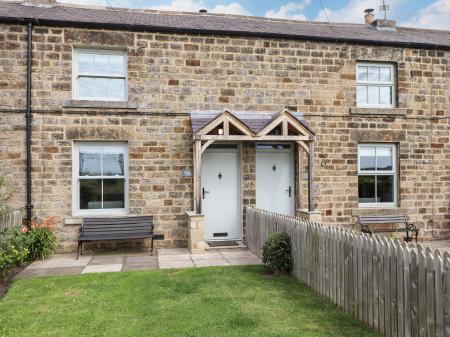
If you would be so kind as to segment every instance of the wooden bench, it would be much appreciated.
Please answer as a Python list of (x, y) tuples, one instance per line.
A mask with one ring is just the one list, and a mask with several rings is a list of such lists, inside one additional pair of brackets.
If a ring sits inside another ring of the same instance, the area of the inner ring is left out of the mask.
[[(410, 241), (413, 239), (409, 236), (409, 232), (415, 232), (415, 239), (417, 243), (419, 229), (415, 225), (415, 224), (409, 221), (407, 214), (403, 214), (401, 215), (394, 215), (372, 216), (358, 216), (358, 222), (361, 226), (361, 231), (373, 235), (373, 233), (387, 233), (406, 232), (406, 236), (405, 241)], [(405, 227), (395, 228), (374, 228), (375, 226), (380, 225), (386, 225), (389, 224), (401, 224)]]
[(150, 238), (151, 240), (151, 254), (153, 254), (154, 240), (155, 239), (154, 230), (153, 216), (131, 216), (127, 217), (95, 218), (84, 218), (82, 224), (78, 241), (77, 260), (81, 249), (81, 256), (82, 254), (82, 244), (88, 242), (94, 241), (113, 240), (143, 239)]

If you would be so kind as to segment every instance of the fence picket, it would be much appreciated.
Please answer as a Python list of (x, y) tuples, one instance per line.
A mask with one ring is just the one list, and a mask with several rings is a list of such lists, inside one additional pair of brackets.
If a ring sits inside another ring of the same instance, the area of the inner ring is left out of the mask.
[(385, 237), (371, 237), (348, 230), (312, 222), (308, 220), (281, 215), (248, 207), (246, 211), (246, 242), (249, 250), (261, 257), (262, 246), (269, 235), (275, 232), (286, 232), (291, 238), (294, 277), (303, 282), (347, 312), (360, 319), (387, 336), (404, 337), (450, 337), (450, 254), (425, 249), (420, 245), (409, 247), (405, 244)]

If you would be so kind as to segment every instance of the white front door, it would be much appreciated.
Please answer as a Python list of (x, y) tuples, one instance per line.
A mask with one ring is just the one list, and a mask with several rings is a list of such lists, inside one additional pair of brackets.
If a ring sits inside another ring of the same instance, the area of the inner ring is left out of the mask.
[(258, 144), (256, 154), (256, 206), (259, 208), (283, 214), (292, 215), (294, 206), (294, 195), (292, 155), (291, 145), (275, 144)]
[(205, 216), (205, 240), (236, 240), (240, 238), (239, 195), (238, 153), (237, 148), (212, 148), (206, 150), (202, 156), (201, 178), (202, 184), (201, 196), (202, 200), (202, 212)]

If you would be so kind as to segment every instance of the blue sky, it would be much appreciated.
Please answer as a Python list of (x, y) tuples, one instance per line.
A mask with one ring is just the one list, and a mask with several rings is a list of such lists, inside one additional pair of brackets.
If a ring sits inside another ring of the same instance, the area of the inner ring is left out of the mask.
[[(367, 8), (375, 8), (377, 17), (381, 17), (385, 14), (378, 10), (383, 0), (303, 0), (297, 1), (275, 0), (268, 1), (256, 0), (58, 0), (64, 2), (93, 5), (142, 8), (170, 10), (197, 11), (202, 8), (206, 8), (211, 12), (272, 17), (303, 20), (315, 20), (324, 21), (328, 19), (335, 22), (348, 22), (363, 23), (363, 10)], [(450, 0), (386, 0), (386, 4), (390, 5), (391, 9), (388, 13), (388, 17), (397, 21), (398, 25), (425, 28), (450, 30)]]

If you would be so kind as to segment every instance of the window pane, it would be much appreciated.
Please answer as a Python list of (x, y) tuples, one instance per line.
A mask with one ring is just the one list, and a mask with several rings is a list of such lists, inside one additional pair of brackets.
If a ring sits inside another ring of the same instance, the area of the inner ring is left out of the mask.
[(109, 60), (110, 68), (114, 70), (114, 73), (122, 75), (125, 73), (125, 67), (124, 63), (125, 61), (125, 56), (123, 55), (109, 55)]
[(106, 149), (103, 153), (103, 175), (106, 176), (118, 176), (116, 175), (123, 176), (124, 174), (124, 157), (123, 153), (114, 153), (114, 151), (109, 151)]
[(94, 85), (94, 78), (80, 77), (78, 80), (78, 90), (79, 94), (77, 94), (81, 97), (93, 97), (94, 95), (94, 89), (93, 91)]
[(100, 149), (90, 148), (84, 147), (80, 147), (79, 160), (79, 176), (97, 176), (101, 175), (101, 158)]
[(394, 192), (393, 194), (394, 188), (394, 176), (377, 176), (377, 202), (394, 202)]
[(386, 87), (380, 87), (380, 104), (387, 105), (391, 105), (392, 103), (391, 93), (392, 89), (391, 87)]
[(380, 81), (386, 82), (390, 82), (392, 81), (391, 74), (391, 68), (389, 67), (381, 67), (380, 70)]
[(368, 72), (368, 77), (369, 81), (374, 81), (378, 82), (380, 78), (380, 71), (379, 67), (369, 67)]
[(123, 79), (110, 79), (109, 82), (109, 97), (113, 98), (120, 99), (124, 98), (124, 88), (125, 80)]
[(85, 180), (87, 179), (80, 179), (80, 209), (101, 209), (101, 180), (93, 179)]
[(361, 171), (368, 170), (375, 170), (375, 147), (361, 146), (359, 149), (360, 165), (360, 169)]
[(357, 101), (358, 105), (363, 105), (367, 104), (367, 86), (357, 86)]
[(367, 81), (368, 79), (368, 67), (364, 66), (358, 66), (358, 81)]
[(368, 104), (371, 105), (375, 105), (379, 104), (379, 87), (375, 86), (369, 86), (368, 89)]
[(372, 203), (376, 201), (375, 196), (375, 176), (360, 176), (359, 175), (358, 180), (359, 204), (360, 203)]
[(78, 55), (78, 71), (81, 73), (85, 73), (94, 74), (96, 71), (96, 66), (94, 60), (94, 54), (90, 53), (81, 53), (81, 51)]
[(103, 209), (121, 208), (125, 208), (124, 188), (125, 184), (124, 183), (124, 179), (104, 179), (103, 182)]
[(376, 148), (377, 164), (377, 169), (378, 171), (383, 170), (392, 170), (393, 168), (393, 158), (392, 147), (383, 147), (381, 146)]
[(94, 96), (97, 97), (108, 97), (109, 90), (109, 86), (108, 79), (102, 78), (96, 78), (94, 84)]

